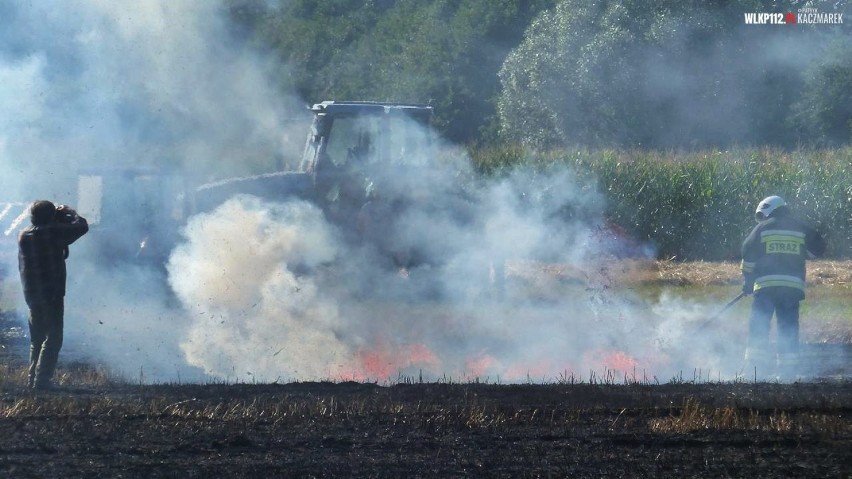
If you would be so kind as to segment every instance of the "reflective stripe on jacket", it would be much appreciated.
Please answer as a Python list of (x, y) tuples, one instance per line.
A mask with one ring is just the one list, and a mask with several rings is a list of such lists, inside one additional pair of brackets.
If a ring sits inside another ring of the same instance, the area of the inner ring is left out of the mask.
[(805, 259), (820, 256), (825, 252), (825, 242), (816, 231), (793, 217), (788, 216), (772, 217), (758, 224), (744, 241), (742, 248), (742, 271), (746, 283), (753, 283), (755, 291), (771, 287), (786, 287), (801, 291), (801, 297), (804, 298), (806, 272)]

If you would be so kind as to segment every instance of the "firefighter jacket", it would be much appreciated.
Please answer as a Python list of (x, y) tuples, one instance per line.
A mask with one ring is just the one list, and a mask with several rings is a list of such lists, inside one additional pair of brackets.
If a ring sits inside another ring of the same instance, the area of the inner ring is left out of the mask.
[(755, 293), (764, 288), (784, 287), (796, 290), (793, 294), (804, 300), (806, 268), (806, 259), (822, 256), (826, 248), (823, 238), (812, 228), (791, 216), (785, 214), (777, 217), (773, 216), (757, 225), (743, 242), (742, 249), (742, 271), (746, 285), (753, 284)]
[(18, 237), (19, 251), (19, 270), (25, 298), (28, 305), (45, 302), (64, 297), (66, 284), (66, 270), (65, 259), (70, 245), (88, 231), (87, 221), (78, 215), (70, 222), (53, 222), (46, 224), (32, 225), (22, 230)]

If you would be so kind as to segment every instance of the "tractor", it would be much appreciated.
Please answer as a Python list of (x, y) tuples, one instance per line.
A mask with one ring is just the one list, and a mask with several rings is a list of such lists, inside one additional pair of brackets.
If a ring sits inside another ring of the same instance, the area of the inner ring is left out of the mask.
[(324, 101), (310, 107), (313, 119), (300, 163), (295, 171), (281, 171), (247, 177), (229, 179), (199, 186), (194, 193), (194, 205), (197, 211), (211, 210), (235, 194), (244, 193), (275, 201), (298, 198), (312, 202), (322, 209), (328, 221), (339, 226), (346, 240), (372, 242), (399, 268), (407, 268), (423, 260), (415, 251), (402, 251), (392, 245), (384, 231), (387, 221), (411, 201), (412, 196), (429, 194), (428, 182), (414, 180), (424, 180), (434, 171), (435, 143), (430, 125), (433, 107), (425, 105), (355, 101)]

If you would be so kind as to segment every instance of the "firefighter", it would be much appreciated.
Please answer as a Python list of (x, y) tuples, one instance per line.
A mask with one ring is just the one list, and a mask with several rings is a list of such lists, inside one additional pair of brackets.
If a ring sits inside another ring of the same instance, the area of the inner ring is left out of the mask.
[(28, 386), (35, 389), (52, 389), (51, 383), (63, 339), (64, 301), (67, 274), (65, 261), (69, 253), (69, 246), (88, 231), (87, 221), (70, 208), (63, 205), (56, 207), (51, 201), (39, 200), (30, 205), (30, 213), (32, 225), (22, 230), (18, 237), (19, 251), (19, 270), (25, 299), (30, 310), (29, 327), (31, 344), (28, 378)]
[[(806, 259), (822, 256), (826, 248), (824, 240), (817, 231), (792, 216), (784, 199), (778, 196), (769, 196), (758, 204), (755, 214), (758, 223), (744, 241), (742, 247), (743, 294), (754, 294), (750, 318), (748, 340), (745, 356), (747, 363), (761, 371), (769, 371), (774, 367), (781, 378), (789, 379), (795, 376), (798, 360), (799, 338), (799, 306), (805, 295)], [(769, 342), (770, 325), (773, 313), (776, 317), (777, 335), (776, 352), (774, 364)]]

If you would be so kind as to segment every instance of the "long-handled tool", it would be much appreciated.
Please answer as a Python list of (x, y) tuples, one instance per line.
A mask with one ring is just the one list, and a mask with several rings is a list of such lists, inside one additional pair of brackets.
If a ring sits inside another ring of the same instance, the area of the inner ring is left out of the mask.
[(715, 314), (703, 322), (697, 329), (697, 331), (701, 331), (717, 319), (733, 306), (733, 305), (746, 296), (746, 293), (741, 293), (730, 301), (720, 310)]

